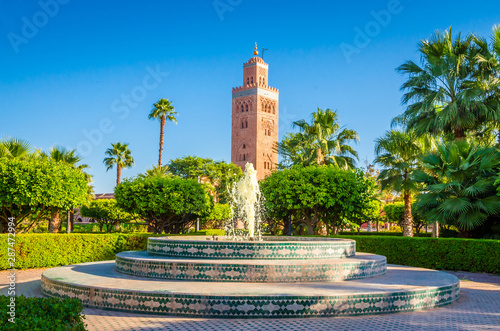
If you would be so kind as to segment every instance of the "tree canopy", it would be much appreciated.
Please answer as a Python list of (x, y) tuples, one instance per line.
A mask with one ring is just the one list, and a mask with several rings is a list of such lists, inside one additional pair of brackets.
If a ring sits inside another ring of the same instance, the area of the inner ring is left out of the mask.
[(216, 193), (216, 199), (221, 203), (227, 203), (231, 201), (230, 196), (231, 186), (242, 177), (243, 173), (241, 168), (232, 163), (227, 163), (223, 161), (215, 161), (209, 158), (202, 158), (195, 156), (186, 156), (171, 161), (168, 165), (169, 171), (174, 175), (187, 179), (192, 178), (204, 181), (208, 180), (214, 188)]
[(314, 230), (320, 221), (329, 226), (333, 225), (335, 231), (340, 226), (349, 222), (359, 215), (360, 210), (369, 210), (370, 201), (374, 199), (373, 195), (376, 184), (372, 179), (366, 178), (361, 170), (344, 170), (330, 166), (321, 167), (295, 167), (275, 172), (261, 182), (261, 189), (265, 199), (265, 204), (270, 217), (285, 220), (291, 217), (297, 226), (302, 223), (306, 225), (310, 234), (314, 234)]
[(275, 147), (284, 159), (281, 164), (281, 167), (286, 164), (307, 166), (316, 165), (332, 165), (344, 169), (353, 169), (358, 156), (356, 151), (348, 144), (359, 141), (358, 133), (353, 130), (341, 127), (337, 111), (329, 109), (319, 109), (312, 113), (312, 121), (308, 123), (306, 120), (299, 120), (292, 124), (300, 129), (300, 133), (292, 133), (287, 136)]
[(148, 222), (154, 229), (155, 233), (160, 233), (164, 231), (167, 233), (179, 233), (197, 217), (206, 217), (211, 211), (213, 207), (213, 202), (206, 185), (198, 183), (196, 179), (186, 179), (175, 177), (157, 177), (139, 177), (129, 180), (125, 180), (115, 188), (115, 196), (118, 206), (128, 212), (137, 214)]
[(475, 41), (474, 35), (469, 34), (463, 38), (459, 33), (454, 39), (451, 28), (443, 33), (437, 32), (431, 39), (420, 41), (419, 48), (421, 56), (421, 64), (419, 65), (412, 61), (407, 61), (396, 70), (408, 78), (401, 88), (405, 93), (401, 102), (407, 106), (403, 114), (395, 118), (394, 123), (402, 123), (408, 128), (414, 130), (418, 136), (428, 133), (435, 134), (452, 134), (455, 140), (465, 138), (468, 132), (476, 130), (485, 122), (498, 119), (498, 104), (486, 98), (486, 92), (482, 84), (477, 84), (477, 58), (485, 52)]
[(105, 153), (107, 156), (103, 161), (106, 166), (106, 171), (110, 170), (115, 165), (117, 170), (117, 175), (116, 184), (118, 185), (121, 180), (121, 172), (122, 168), (126, 168), (130, 167), (134, 165), (134, 160), (128, 147), (128, 144), (123, 144), (119, 142), (114, 143), (116, 144), (111, 144), (113, 148), (108, 148)]
[(88, 202), (88, 183), (84, 173), (66, 164), (51, 161), (12, 159), (1, 158), (0, 163), (0, 202), (1, 212), (0, 219), (3, 225), (3, 230), (5, 233), (9, 216), (15, 218), (16, 229), (20, 232), (27, 232), (48, 216), (51, 210), (55, 209), (68, 210), (80, 207)]
[(422, 160), (424, 169), (415, 173), (415, 179), (419, 182), (425, 184), (425, 190), (417, 198), (417, 205), (427, 219), (440, 222), (444, 224), (455, 225), (463, 234), (484, 223), (489, 217), (500, 213), (500, 197), (496, 196), (495, 181), (498, 175), (500, 159), (500, 152), (498, 148), (481, 146), (472, 141), (461, 140), (446, 144), (438, 145), (437, 151), (423, 155)]
[(96, 220), (99, 225), (101, 232), (105, 225), (107, 232), (111, 232), (112, 228), (116, 225), (121, 222), (126, 222), (134, 220), (138, 218), (135, 214), (128, 213), (118, 206), (115, 199), (101, 199), (97, 200), (93, 200), (88, 206), (82, 206), (80, 212), (83, 217), (88, 217)]

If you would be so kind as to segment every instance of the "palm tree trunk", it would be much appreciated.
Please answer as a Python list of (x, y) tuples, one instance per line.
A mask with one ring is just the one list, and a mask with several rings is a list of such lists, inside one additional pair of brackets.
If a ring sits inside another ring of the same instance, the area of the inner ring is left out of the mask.
[(457, 140), (465, 139), (466, 137), (465, 132), (464, 130), (459, 128), (455, 128), (453, 131), (454, 137), (455, 142)]
[(116, 185), (119, 185), (121, 180), (121, 166), (118, 162), (117, 167), (117, 176)]
[(438, 238), (439, 236), (439, 224), (440, 223), (436, 222), (433, 224), (432, 233), (432, 237)]
[(324, 156), (320, 147), (319, 149), (318, 147), (317, 152), (317, 164), (319, 165), (323, 165), (324, 163)]
[(59, 212), (60, 211), (56, 210), (51, 213), (51, 217), (49, 221), (49, 232), (52, 233), (58, 233), (59, 231), (59, 225), (60, 221)]
[(160, 132), (159, 151), (159, 159), (158, 164), (161, 168), (162, 162), (162, 156), (163, 146), (164, 134), (165, 120), (165, 116), (162, 116), (160, 122), (161, 127), (160, 128)]
[(413, 237), (413, 223), (411, 207), (411, 193), (406, 190), (405, 190), (403, 194), (404, 198), (404, 208), (403, 229), (403, 236), (409, 237)]

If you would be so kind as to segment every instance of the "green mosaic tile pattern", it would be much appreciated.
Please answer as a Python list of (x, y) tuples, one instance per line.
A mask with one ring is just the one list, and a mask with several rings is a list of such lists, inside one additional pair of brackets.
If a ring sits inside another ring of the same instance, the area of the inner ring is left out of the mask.
[(456, 301), (459, 297), (460, 292), (458, 280), (453, 285), (388, 293), (382, 293), (324, 296), (219, 296), (187, 295), (164, 292), (160, 293), (143, 292), (101, 288), (82, 285), (74, 285), (42, 276), (42, 294), (49, 296), (63, 298), (79, 298), (85, 306), (94, 308), (153, 314), (194, 317), (240, 318), (309, 317), (362, 315), (413, 311), (446, 305)]
[(287, 237), (274, 237), (273, 239), (278, 241), (264, 241), (260, 242), (240, 241), (217, 241), (205, 240), (210, 238), (188, 240), (185, 238), (180, 239), (173, 237), (148, 238), (148, 247), (147, 249), (149, 254), (173, 257), (198, 258), (223, 259), (232, 259), (293, 260), (336, 258), (343, 258), (350, 257), (355, 255), (355, 241), (347, 239), (313, 240), (298, 240), (299, 238), (289, 241)]
[(329, 259), (301, 261), (292, 264), (287, 260), (256, 260), (245, 262), (230, 260), (217, 261), (189, 259), (168, 258), (149, 256), (146, 251), (141, 252), (124, 252), (117, 254), (115, 264), (116, 270), (122, 273), (141, 277), (184, 280), (189, 280), (218, 282), (222, 281), (241, 282), (315, 282), (349, 280), (381, 276), (386, 273), (386, 257), (370, 254), (361, 254), (355, 258), (341, 259)]

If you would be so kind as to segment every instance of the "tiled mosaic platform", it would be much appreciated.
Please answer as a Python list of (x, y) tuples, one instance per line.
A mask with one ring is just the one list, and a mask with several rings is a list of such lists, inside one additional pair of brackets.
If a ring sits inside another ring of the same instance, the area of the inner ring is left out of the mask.
[(208, 282), (203, 283), (190, 281), (178, 281), (141, 278), (120, 273), (115, 270), (113, 260), (60, 267), (45, 271), (42, 276), (42, 292), (46, 295), (56, 297), (75, 297), (81, 299), (85, 306), (105, 309), (180, 316), (241, 318), (341, 316), (388, 313), (417, 310), (441, 306), (454, 302), (459, 296), (459, 281), (455, 276), (441, 272), (417, 268), (398, 266), (388, 266), (387, 274), (382, 277), (344, 282), (300, 283), (266, 283)]
[(223, 259), (229, 259), (292, 260), (339, 258), (343, 258), (350, 257), (355, 255), (355, 241), (347, 239), (327, 238), (310, 238), (315, 240), (308, 240), (304, 238), (283, 237), (265, 237), (265, 241), (236, 241), (222, 240), (218, 241), (210, 240), (213, 237), (198, 237), (163, 237), (149, 238), (147, 251), (151, 254), (173, 257)]
[(362, 253), (350, 258), (297, 260), (292, 263), (288, 260), (222, 260), (200, 259), (174, 258), (149, 255), (145, 250), (140, 252), (124, 252), (117, 254), (115, 266), (117, 271), (132, 275), (145, 277), (169, 279), (206, 281), (267, 282), (310, 282), (333, 281), (359, 279), (380, 276), (386, 274), (386, 260), (384, 256)]

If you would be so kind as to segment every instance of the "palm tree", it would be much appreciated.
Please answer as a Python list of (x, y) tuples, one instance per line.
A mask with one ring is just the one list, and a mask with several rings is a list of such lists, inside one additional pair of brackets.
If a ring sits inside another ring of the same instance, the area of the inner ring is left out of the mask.
[(500, 152), (496, 147), (482, 146), (473, 141), (462, 140), (438, 146), (437, 151), (429, 153), (422, 158), (423, 170), (415, 171), (415, 180), (426, 185), (423, 192), (417, 199), (417, 208), (423, 212), (427, 219), (431, 219), (446, 224), (457, 226), (463, 237), (468, 237), (469, 231), (480, 225), (491, 215), (500, 215), (500, 197), (496, 195), (496, 188), (495, 181), (498, 177), (500, 158)]
[(16, 158), (23, 159), (28, 158), (32, 155), (33, 149), (27, 141), (19, 139), (5, 139), (0, 141), (0, 158), (10, 158), (8, 159)]
[(121, 172), (122, 168), (126, 168), (130, 167), (134, 165), (134, 160), (132, 156), (131, 157), (131, 152), (128, 148), (128, 144), (123, 144), (119, 142), (114, 143), (116, 144), (111, 144), (113, 148), (108, 148), (105, 153), (109, 157), (106, 157), (103, 161), (107, 167), (106, 171), (110, 170), (115, 164), (117, 171), (117, 176), (116, 185), (120, 184), (121, 176)]
[(278, 165), (278, 168), (281, 169), (289, 168), (295, 164), (307, 164), (306, 155), (307, 151), (310, 150), (310, 146), (306, 146), (307, 142), (305, 138), (301, 132), (294, 133), (288, 133), (282, 138), (280, 142), (276, 143), (273, 148), (281, 157), (281, 161)]
[(153, 165), (151, 169), (147, 169), (145, 173), (146, 174), (139, 174), (138, 176), (142, 178), (151, 177), (166, 177), (170, 175), (172, 175), (168, 166), (166, 165), (163, 166)]
[(304, 151), (305, 157), (303, 165), (317, 164), (318, 165), (332, 165), (344, 169), (354, 168), (355, 162), (358, 158), (357, 152), (347, 143), (359, 141), (359, 137), (356, 131), (340, 127), (337, 111), (328, 109), (324, 110), (318, 108), (317, 112), (312, 112), (312, 122), (308, 123), (304, 120), (294, 122), (293, 125), (300, 128), (300, 135), (296, 135), (297, 140), (293, 143), (301, 144)]
[(174, 111), (174, 107), (173, 107), (171, 102), (166, 99), (161, 99), (156, 103), (154, 104), (152, 109), (148, 117), (150, 119), (160, 119), (160, 132), (159, 151), (159, 155), (158, 166), (160, 166), (161, 168), (162, 162), (163, 143), (164, 137), (164, 130), (166, 118), (167, 119), (172, 122), (177, 123), (176, 117), (175, 117), (178, 113)]
[(469, 35), (464, 38), (459, 34), (453, 40), (451, 28), (444, 33), (438, 33), (429, 40), (422, 40), (419, 44), (419, 50), (421, 54), (421, 66), (409, 60), (397, 68), (398, 72), (409, 77), (400, 89), (406, 92), (402, 99), (402, 103), (407, 106), (403, 114), (393, 120), (394, 125), (403, 124), (420, 136), (426, 133), (437, 134), (452, 134), (456, 140), (465, 138), (468, 132), (475, 129), (486, 119), (494, 115), (497, 111), (484, 99), (484, 91), (474, 82), (476, 56), (481, 53), (481, 49), (474, 41), (474, 35)]
[(404, 207), (403, 236), (413, 237), (413, 222), (411, 206), (412, 194), (417, 191), (417, 187), (413, 177), (414, 171), (418, 169), (419, 165), (418, 161), (422, 151), (422, 146), (413, 132), (404, 132), (391, 130), (387, 132), (383, 137), (376, 140), (375, 152), (377, 156), (375, 162), (384, 167), (378, 177), (382, 190), (389, 189), (403, 194)]
[(485, 100), (492, 109), (496, 109), (496, 111), (488, 113), (489, 117), (485, 118), (484, 132), (490, 133), (488, 130), (497, 132), (497, 144), (500, 149), (500, 26), (495, 26), (494, 25), (490, 44), (483, 38), (475, 37), (475, 42), (481, 50), (479, 54), (476, 55), (475, 59), (477, 63), (477, 72), (474, 74), (477, 81), (478, 88), (481, 88), (485, 93)]

